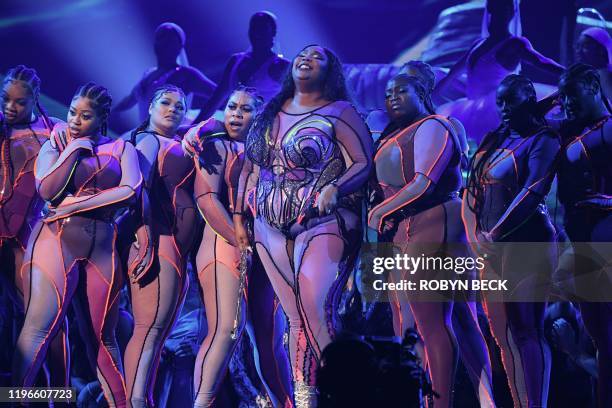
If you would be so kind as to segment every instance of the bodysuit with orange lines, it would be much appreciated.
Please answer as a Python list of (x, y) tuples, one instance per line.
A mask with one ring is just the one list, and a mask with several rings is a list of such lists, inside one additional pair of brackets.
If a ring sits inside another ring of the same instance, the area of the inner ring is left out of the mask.
[(87, 355), (92, 368), (96, 371), (109, 406), (126, 406), (126, 393), (120, 354), (114, 332), (118, 316), (119, 293), (122, 283), (115, 246), (117, 230), (114, 220), (117, 211), (127, 206), (138, 195), (142, 181), (135, 149), (121, 140), (114, 141), (102, 135), (96, 145), (81, 138), (72, 140), (61, 153), (46, 142), (42, 147), (36, 162), (35, 172), (39, 194), (51, 205), (51, 210), (33, 232), (28, 247), (24, 263), (24, 291), (26, 302), (26, 316), (24, 326), (18, 340), (13, 369), (15, 385), (31, 386), (46, 354), (50, 341), (57, 332), (69, 306), (73, 305), (81, 335), (87, 347)]
[[(380, 224), (380, 240), (394, 243), (399, 251), (420, 256), (422, 250), (433, 251), (432, 255), (440, 255), (439, 250), (454, 256), (467, 256), (465, 232), (461, 218), (461, 202), (457, 195), (462, 183), (460, 166), (464, 141), (447, 118), (431, 114), (380, 139), (374, 161), (376, 172), (376, 187), (383, 200), (371, 212), (385, 213)], [(434, 389), (441, 395), (435, 404), (444, 407), (452, 405), (452, 389), (459, 350), (474, 386), (482, 398), (492, 401), (492, 383), (490, 363), (485, 343), (478, 325), (475, 309), (463, 301), (433, 302), (415, 301), (403, 292), (391, 292), (390, 296), (395, 334), (400, 337), (415, 322), (423, 340)], [(451, 318), (454, 310), (461, 323), (454, 330)], [(404, 278), (401, 272), (394, 272), (392, 279), (400, 280)], [(447, 242), (455, 244), (445, 250)]]
[[(564, 225), (571, 242), (612, 242), (612, 116), (608, 115), (577, 136), (569, 135), (562, 152), (558, 176), (559, 184), (558, 193), (560, 202), (564, 205)], [(612, 302), (579, 302), (580, 308), (587, 331), (592, 336), (598, 351), (598, 393), (600, 406), (610, 406), (612, 402), (612, 329)], [(598, 270), (584, 260), (574, 266), (585, 265), (577, 270), (578, 274), (585, 273), (588, 278), (587, 286), (581, 288), (584, 294), (592, 287), (604, 292), (610, 289), (610, 279), (605, 272), (598, 275), (592, 272)], [(580, 282), (585, 279), (576, 279)]]
[[(137, 206), (143, 213), (139, 217), (151, 231), (154, 249), (153, 261), (137, 281), (131, 279), (130, 290), (135, 329), (125, 351), (125, 368), (128, 397), (134, 407), (152, 404), (156, 373), (163, 345), (180, 311), (187, 290), (186, 257), (192, 247), (198, 220), (197, 212), (193, 198), (193, 183), (194, 171), (193, 162), (184, 156), (178, 137), (170, 138), (147, 131), (133, 135), (132, 142), (138, 151), (140, 166), (144, 178), (143, 199), (148, 198), (148, 205)], [(133, 264), (127, 274), (133, 274)], [(138, 245), (148, 245), (145, 241)]]
[[(237, 309), (239, 282), (238, 266), (240, 255), (236, 245), (232, 215), (235, 206), (236, 190), (244, 161), (244, 141), (232, 139), (223, 129), (223, 124), (219, 123), (215, 129), (204, 132), (202, 150), (196, 161), (197, 170), (195, 191), (198, 207), (206, 223), (203, 239), (197, 256), (198, 275), (203, 294), (209, 330), (197, 356), (194, 381), (197, 406), (207, 406), (213, 401), (238, 340), (230, 338)], [(291, 401), (291, 389), (289, 365), (282, 341), (284, 332), (278, 318), (284, 319), (277, 307), (273, 290), (255, 254), (253, 260), (244, 295), (248, 303), (248, 308), (243, 304), (237, 327), (239, 335), (245, 326), (245, 316), (253, 346), (256, 350), (258, 370), (268, 391), (275, 400), (284, 402)]]
[[(470, 240), (478, 241), (481, 232), (489, 232), (492, 242), (540, 242), (538, 246), (508, 245), (491, 247), (493, 257), (499, 260), (497, 274), (510, 274), (514, 291), (527, 299), (539, 296), (540, 300), (546, 289), (556, 263), (555, 230), (551, 222), (544, 200), (550, 189), (555, 172), (560, 145), (558, 136), (548, 127), (543, 127), (528, 136), (522, 136), (511, 130), (491, 154), (484, 164), (478, 182), (480, 187), (477, 191), (481, 198), (476, 214), (467, 208), (474, 208), (476, 200), (469, 194), (465, 194), (464, 201), (466, 231)], [(550, 353), (543, 333), (546, 302), (487, 302), (486, 297), (483, 305), (489, 321), (492, 333), (501, 350), (502, 358), (513, 400), (523, 406), (543, 406), (546, 402), (550, 369)], [(482, 157), (478, 152), (475, 162)], [(529, 250), (537, 251), (530, 255)]]
[[(29, 236), (42, 216), (44, 201), (40, 198), (36, 189), (34, 177), (34, 163), (42, 145), (49, 139), (52, 123), (39, 115), (33, 123), (9, 126), (6, 127), (8, 137), (4, 137), (0, 143), (1, 160), (0, 165), (0, 262), (3, 266), (13, 264), (14, 268), (3, 268), (2, 276), (7, 282), (6, 286), (21, 314), (25, 312), (24, 305), (22, 279), (20, 272)], [(51, 385), (62, 386), (68, 385), (68, 359), (66, 334), (63, 330), (50, 346), (49, 360)]]

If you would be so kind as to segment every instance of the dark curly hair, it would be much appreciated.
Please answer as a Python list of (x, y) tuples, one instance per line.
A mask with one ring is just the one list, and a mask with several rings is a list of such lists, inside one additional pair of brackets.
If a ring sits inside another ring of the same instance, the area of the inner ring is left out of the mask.
[(102, 123), (100, 131), (102, 135), (107, 135), (108, 119), (112, 103), (112, 97), (107, 88), (96, 84), (93, 82), (88, 82), (88, 83), (78, 88), (73, 98), (74, 99), (78, 97), (84, 97), (90, 99), (92, 108), (101, 119)]
[[(271, 131), (272, 125), (276, 116), (281, 109), (283, 104), (294, 95), (296, 89), (292, 74), (292, 63), (286, 73), (282, 82), (281, 89), (277, 95), (270, 100), (263, 110), (256, 118), (249, 132), (246, 143), (246, 152), (249, 159), (256, 163), (265, 163), (269, 154), (269, 147), (265, 140), (266, 133)], [(352, 101), (347, 87), (342, 65), (339, 59), (335, 53), (326, 47), (322, 47), (328, 59), (328, 64), (322, 88), (323, 98), (330, 101)], [(320, 45), (315, 44), (310, 44), (301, 49), (300, 53), (309, 47)]]
[[(466, 188), (467, 194), (474, 198), (474, 205), (469, 205), (469, 209), (479, 216), (483, 207), (483, 191), (482, 184), (486, 163), (495, 161), (503, 152), (496, 152), (505, 139), (510, 135), (511, 129), (509, 125), (502, 121), (499, 127), (486, 135), (483, 139), (470, 161)], [(535, 124), (539, 125), (541, 129), (547, 126), (546, 122), (537, 104), (535, 89), (531, 80), (524, 76), (516, 74), (511, 74), (503, 79), (499, 86), (504, 86), (514, 89), (523, 89), (531, 96), (528, 108), (528, 112), (532, 117)]]

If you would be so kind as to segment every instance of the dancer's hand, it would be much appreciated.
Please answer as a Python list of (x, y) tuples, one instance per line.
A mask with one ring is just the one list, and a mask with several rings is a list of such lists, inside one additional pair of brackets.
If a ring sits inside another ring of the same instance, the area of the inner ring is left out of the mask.
[(319, 212), (319, 216), (331, 214), (337, 205), (338, 194), (338, 190), (335, 184), (329, 184), (324, 187), (318, 195), (316, 199), (315, 204)]
[(70, 135), (70, 132), (67, 124), (63, 122), (59, 122), (54, 125), (53, 129), (50, 134), (50, 143), (53, 148), (61, 152), (65, 149), (68, 144), (72, 139)]
[(579, 355), (580, 353), (579, 346), (575, 338), (575, 333), (568, 321), (563, 318), (560, 318), (554, 321), (552, 331), (552, 340), (556, 347), (561, 351), (569, 355)]
[(235, 214), (233, 217), (235, 234), (237, 244), (240, 251), (246, 250), (252, 253), (252, 249), (249, 241), (248, 233), (243, 220), (243, 216), (239, 214)]
[(393, 220), (389, 217), (385, 217), (383, 213), (374, 208), (370, 213), (368, 221), (368, 227), (382, 235), (391, 231), (395, 227)]
[(62, 202), (61, 204), (56, 207), (49, 208), (49, 211), (43, 220), (46, 223), (50, 223), (70, 216), (79, 211), (79, 202), (70, 202), (66, 203)]
[(136, 240), (132, 245), (128, 261), (129, 266), (128, 271), (129, 276), (133, 283), (139, 282), (146, 274), (145, 272), (149, 270), (154, 260), (154, 243), (150, 229), (146, 226), (141, 226), (136, 233)]
[(192, 157), (197, 154), (201, 152), (201, 146), (200, 133), (203, 127), (209, 124), (209, 121), (203, 121), (190, 128), (183, 137), (181, 144), (182, 148), (184, 152), (187, 156)]

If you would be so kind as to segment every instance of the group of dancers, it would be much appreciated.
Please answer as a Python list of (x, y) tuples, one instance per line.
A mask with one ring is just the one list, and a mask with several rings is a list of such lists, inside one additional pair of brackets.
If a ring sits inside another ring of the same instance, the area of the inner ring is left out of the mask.
[[(78, 88), (70, 102), (66, 121), (48, 117), (39, 103), (41, 83), (34, 69), (19, 65), (8, 72), (2, 84), (0, 238), (3, 265), (12, 264), (9, 287), (25, 318), (16, 343), (12, 370), (14, 386), (34, 386), (44, 365), (48, 368), (52, 385), (68, 386), (67, 309), (72, 306), (90, 365), (94, 367), (109, 406), (154, 407), (153, 392), (162, 347), (178, 315), (189, 284), (185, 266), (193, 250), (209, 328), (197, 355), (193, 376), (195, 407), (212, 406), (238, 340), (247, 326), (259, 360), (259, 373), (274, 406), (316, 407), (316, 374), (322, 351), (340, 331), (337, 315), (341, 293), (356, 264), (364, 230), (372, 230), (380, 241), (401, 245), (419, 243), (555, 242), (557, 234), (544, 203), (556, 175), (558, 180), (566, 231), (571, 242), (612, 242), (612, 168), (608, 158), (612, 148), (611, 112), (596, 68), (579, 62), (562, 72), (558, 98), (566, 118), (555, 128), (550, 125), (530, 79), (514, 73), (500, 79), (493, 102), (500, 113), (501, 124), (488, 130), (468, 164), (466, 132), (458, 118), (437, 113), (431, 99), (436, 79), (430, 66), (415, 60), (387, 83), (385, 101), (389, 124), (375, 142), (364, 120), (351, 103), (340, 60), (329, 48), (309, 44), (294, 57), (274, 94), (241, 85), (229, 93), (223, 120), (207, 119), (178, 135), (190, 103), (179, 86), (164, 84), (151, 93), (145, 121), (125, 138), (113, 139), (106, 134), (113, 99), (106, 88), (91, 82)], [(482, 406), (495, 406), (489, 353), (476, 317), (474, 302), (412, 302), (395, 295), (390, 299), (396, 336), (415, 324), (423, 340), (428, 371), (436, 394), (435, 407), (452, 407), (454, 371), (461, 355)], [(499, 347), (515, 407), (546, 407), (550, 372), (550, 353), (543, 333), (545, 302), (496, 303), (483, 301), (492, 334)], [(584, 302), (580, 306), (585, 324), (598, 350), (598, 396), (600, 407), (612, 406), (612, 304)], [(123, 357), (115, 339), (120, 289), (128, 284), (135, 328)], [(553, 273), (557, 255), (551, 252), (547, 265), (530, 265), (511, 253), (500, 254), (508, 268), (523, 271), (526, 281)], [(277, 298), (289, 324), (288, 351), (284, 348)], [(468, 182), (463, 186), (461, 169), (468, 166)]]

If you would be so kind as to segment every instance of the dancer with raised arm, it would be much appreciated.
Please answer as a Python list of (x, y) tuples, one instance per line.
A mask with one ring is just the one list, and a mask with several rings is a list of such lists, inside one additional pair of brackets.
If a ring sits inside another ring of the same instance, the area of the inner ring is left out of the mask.
[(473, 139), (478, 145), (486, 133), (500, 125), (495, 106), (496, 90), (501, 81), (509, 74), (517, 72), (521, 63), (526, 63), (559, 76), (563, 71), (563, 67), (554, 61), (542, 55), (534, 49), (528, 39), (520, 35), (519, 0), (487, 0), (483, 28), (483, 36), (450, 70), (447, 76), (438, 83), (435, 90), (436, 97), (442, 95), (449, 83), (465, 71), (467, 75), (466, 96), (438, 107), (437, 111), (440, 115), (455, 117), (464, 125), (468, 138)]

